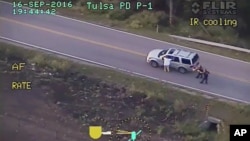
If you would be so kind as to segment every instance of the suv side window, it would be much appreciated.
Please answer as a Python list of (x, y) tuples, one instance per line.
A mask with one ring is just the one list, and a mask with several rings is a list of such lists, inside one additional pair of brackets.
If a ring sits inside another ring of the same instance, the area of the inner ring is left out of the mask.
[(173, 60), (172, 61), (176, 62), (180, 62), (179, 57), (173, 57)]
[(184, 64), (191, 65), (191, 61), (188, 59), (182, 58), (182, 63)]
[(167, 55), (166, 58), (171, 59), (173, 59), (173, 56)]

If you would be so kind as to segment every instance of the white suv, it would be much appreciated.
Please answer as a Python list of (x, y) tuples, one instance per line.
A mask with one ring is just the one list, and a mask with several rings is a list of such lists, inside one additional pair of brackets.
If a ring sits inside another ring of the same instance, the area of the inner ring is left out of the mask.
[(171, 48), (169, 49), (155, 49), (149, 52), (147, 58), (147, 63), (149, 63), (154, 68), (163, 66), (163, 61), (160, 57), (164, 55), (168, 58), (172, 59), (170, 66), (170, 67), (175, 69), (179, 71), (181, 73), (185, 73), (189, 71), (192, 71), (192, 68), (199, 65), (199, 55), (196, 53), (191, 52), (178, 49)]

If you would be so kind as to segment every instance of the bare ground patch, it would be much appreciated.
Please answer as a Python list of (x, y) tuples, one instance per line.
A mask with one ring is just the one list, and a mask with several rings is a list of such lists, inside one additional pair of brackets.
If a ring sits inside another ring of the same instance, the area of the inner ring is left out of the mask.
[(71, 117), (65, 114), (53, 103), (47, 100), (46, 96), (47, 90), (38, 87), (34, 87), (31, 91), (15, 91), (11, 90), (11, 80), (15, 80), (16, 76), (5, 74), (1, 74), (0, 85), (1, 83), (1, 108), (1, 129), (0, 140), (5, 141), (46, 141), (58, 140), (63, 141), (76, 141), (89, 140), (86, 137), (86, 133), (81, 132), (81, 124), (77, 123), (77, 120), (75, 120)]

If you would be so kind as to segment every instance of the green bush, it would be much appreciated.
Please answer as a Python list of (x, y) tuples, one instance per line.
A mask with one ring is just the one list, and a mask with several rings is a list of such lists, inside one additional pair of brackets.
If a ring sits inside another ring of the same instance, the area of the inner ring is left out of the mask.
[(191, 26), (190, 27), (189, 22), (181, 21), (179, 21), (177, 25), (177, 27), (176, 25), (173, 29), (175, 30), (171, 31), (175, 34), (187, 36), (190, 36), (195, 37), (193, 36), (198, 34), (196, 33), (202, 34), (202, 37), (205, 33), (200, 26)]
[[(139, 13), (137, 13), (131, 16), (130, 17), (128, 22), (129, 22), (130, 27), (134, 27), (133, 26), (136, 28), (141, 27), (156, 27), (156, 26), (160, 21), (166, 17), (166, 16), (164, 12), (154, 12), (146, 11), (146, 10)], [(141, 26), (136, 26), (136, 25), (140, 25)]]
[(210, 34), (214, 40), (215, 41), (219, 42), (224, 43), (236, 44), (238, 41), (238, 35), (233, 28), (229, 27), (226, 27), (225, 29), (221, 26), (208, 26), (206, 29)]
[(136, 29), (141, 28), (143, 27), (142, 23), (138, 20), (133, 20), (129, 25), (129, 27), (134, 28)]
[(225, 29), (221, 26), (207, 26), (206, 29), (212, 36), (235, 36), (235, 31), (234, 29), (230, 27), (226, 27)]
[(35, 55), (32, 59), (31, 57), (29, 60), (30, 63), (34, 63), (38, 66), (43, 67), (47, 66), (47, 65), (49, 61), (43, 56), (45, 55), (39, 54)]
[(117, 10), (112, 10), (107, 14), (107, 18), (111, 19), (112, 20), (126, 20), (129, 16), (133, 14), (131, 11), (127, 10), (123, 10), (115, 9)]
[(196, 136), (187, 135), (185, 139), (185, 141), (213, 141), (214, 140), (214, 136), (211, 135), (213, 134), (204, 133), (206, 132), (202, 132), (200, 133)]
[(3, 60), (1, 61), (5, 60), (6, 56), (2, 54), (5, 54), (6, 52), (6, 48), (0, 48), (0, 52), (1, 56), (0, 54), (0, 60)]
[(161, 125), (157, 127), (157, 131), (156, 129), (158, 135), (161, 135), (164, 129), (164, 126)]
[(18, 62), (22, 61), (20, 62), (26, 62), (25, 58), (29, 55), (23, 53), (21, 54), (19, 53), (20, 49), (16, 49), (8, 48), (5, 50), (5, 53), (7, 57), (6, 58), (8, 62), (18, 61)]
[(174, 110), (175, 112), (180, 113), (184, 110), (186, 109), (186, 107), (185, 103), (181, 100), (175, 100), (174, 105)]
[(171, 33), (183, 36), (200, 39), (213, 41), (222, 43), (229, 44), (237, 46), (241, 45), (241, 46), (246, 48), (247, 43), (244, 41), (239, 39), (238, 35), (234, 28), (230, 27), (226, 27), (224, 28), (221, 26), (208, 26), (203, 28), (202, 26), (190, 26), (188, 22), (182, 21), (178, 23), (178, 25), (171, 30)]
[(74, 68), (72, 64), (73, 63), (68, 62), (70, 61), (58, 59), (54, 59), (48, 62), (48, 67), (52, 68), (53, 70), (54, 71), (59, 72), (65, 76), (66, 76), (67, 73)]

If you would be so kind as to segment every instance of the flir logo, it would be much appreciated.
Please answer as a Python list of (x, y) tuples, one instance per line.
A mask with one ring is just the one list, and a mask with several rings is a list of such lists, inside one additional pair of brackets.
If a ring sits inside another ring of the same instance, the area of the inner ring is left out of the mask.
[(235, 1), (207, 1), (203, 2), (196, 2), (192, 3), (192, 12), (195, 14), (214, 15), (236, 15), (237, 13), (237, 5)]
[(250, 125), (230, 125), (230, 141), (249, 141), (250, 135)]

